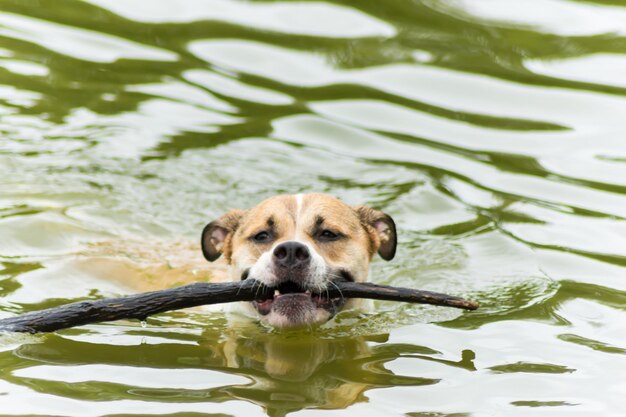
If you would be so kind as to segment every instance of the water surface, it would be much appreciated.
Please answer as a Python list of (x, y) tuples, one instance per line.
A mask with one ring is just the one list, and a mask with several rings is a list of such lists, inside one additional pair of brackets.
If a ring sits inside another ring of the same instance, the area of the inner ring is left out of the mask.
[(15, 416), (191, 415), (269, 416), (619, 416), (626, 405), (626, 343), (624, 337), (626, 291), (626, 3), (618, 0), (469, 0), (292, 2), (211, 0), (88, 0), (0, 0), (0, 318), (77, 300), (125, 294), (142, 282), (147, 286), (174, 285), (180, 272), (203, 279), (208, 275), (196, 242), (203, 225), (233, 207), (248, 207), (276, 193), (328, 192), (352, 204), (368, 204), (389, 213), (399, 226), (400, 243), (396, 260), (372, 264), (372, 281), (454, 293), (479, 301), (483, 308), (471, 314), (444, 308), (378, 303), (372, 314), (345, 313), (319, 330), (280, 333), (246, 323), (229, 323), (223, 312), (180, 311), (149, 318), (147, 326), (131, 321), (88, 326), (40, 336), (0, 334), (0, 414)]

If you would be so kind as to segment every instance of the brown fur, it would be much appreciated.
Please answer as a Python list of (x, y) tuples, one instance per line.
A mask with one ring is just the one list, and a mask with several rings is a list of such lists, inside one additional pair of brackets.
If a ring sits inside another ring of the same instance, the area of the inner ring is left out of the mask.
[[(301, 207), (298, 207), (297, 197), (292, 195), (284, 195), (273, 197), (246, 211), (234, 210), (209, 225), (219, 225), (229, 231), (222, 245), (224, 258), (235, 270), (231, 277), (234, 280), (239, 279), (241, 273), (258, 259), (264, 252), (277, 243), (298, 238), (312, 245), (315, 249), (330, 265), (351, 271), (357, 281), (366, 281), (368, 266), (372, 256), (383, 246), (389, 244), (392, 237), (395, 250), (395, 228), (390, 232), (380, 233), (375, 224), (391, 219), (382, 212), (364, 206), (352, 207), (331, 196), (323, 194), (307, 194), (302, 196)], [(259, 232), (267, 229), (270, 218), (273, 222), (273, 228), (276, 238), (269, 244), (254, 243), (250, 238)], [(315, 232), (321, 227), (342, 234), (345, 238), (332, 242), (320, 242), (315, 239)], [(214, 244), (215, 251), (221, 249)], [(233, 224), (238, 226), (233, 230)]]

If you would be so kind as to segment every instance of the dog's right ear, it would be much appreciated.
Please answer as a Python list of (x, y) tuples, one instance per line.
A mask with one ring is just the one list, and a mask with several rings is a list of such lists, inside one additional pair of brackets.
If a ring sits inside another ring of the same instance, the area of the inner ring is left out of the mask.
[(230, 245), (232, 236), (237, 229), (241, 219), (245, 211), (238, 209), (233, 209), (218, 219), (208, 224), (203, 230), (201, 240), (201, 246), (204, 257), (211, 262), (216, 261), (224, 252), (227, 259), (230, 257)]

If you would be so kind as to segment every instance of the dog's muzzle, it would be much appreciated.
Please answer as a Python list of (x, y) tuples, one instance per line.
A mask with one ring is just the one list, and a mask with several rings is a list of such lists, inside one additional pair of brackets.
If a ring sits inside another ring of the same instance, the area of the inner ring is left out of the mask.
[[(270, 279), (258, 279), (264, 286), (263, 293), (268, 295), (268, 299), (252, 301), (253, 308), (262, 316), (263, 320), (276, 327), (293, 327), (323, 322), (333, 317), (345, 303), (344, 299), (340, 297), (330, 298), (325, 293), (326, 287), (333, 285), (332, 280), (343, 275), (330, 271), (320, 256), (312, 252), (307, 245), (298, 241), (287, 241), (279, 244), (273, 249), (270, 256), (265, 262), (269, 261)], [(242, 279), (250, 278), (256, 279), (254, 268), (249, 272), (244, 272)], [(268, 269), (258, 268), (262, 271)]]

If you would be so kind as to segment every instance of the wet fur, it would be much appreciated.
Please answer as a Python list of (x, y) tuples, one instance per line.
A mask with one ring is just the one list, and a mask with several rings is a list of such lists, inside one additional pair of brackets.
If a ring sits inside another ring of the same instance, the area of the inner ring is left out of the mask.
[[(364, 206), (352, 207), (331, 196), (323, 194), (308, 194), (304, 195), (280, 195), (265, 200), (249, 210), (234, 209), (207, 225), (202, 233), (202, 247), (205, 257), (212, 262), (222, 257), (228, 266), (230, 280), (235, 281), (242, 279), (246, 271), (254, 271), (254, 277), (269, 286), (274, 285), (268, 257), (273, 249), (282, 242), (295, 241), (305, 244), (310, 250), (317, 263), (323, 265), (326, 271), (348, 271), (355, 281), (362, 282), (367, 280), (370, 260), (377, 251), (386, 261), (394, 258), (396, 245), (396, 233), (394, 221), (383, 212)], [(315, 238), (321, 229), (330, 229), (342, 238), (328, 243)], [(323, 290), (333, 275), (321, 277), (311, 272), (310, 284)], [(272, 242), (262, 243), (256, 242), (253, 237), (261, 231), (270, 231), (273, 237)], [(323, 322), (329, 318), (317, 313), (315, 317), (307, 318), (307, 322)], [(281, 326), (288, 323), (277, 318), (271, 324)], [(243, 307), (241, 311), (254, 315), (254, 309)], [(354, 307), (356, 303), (350, 302), (345, 307)]]

